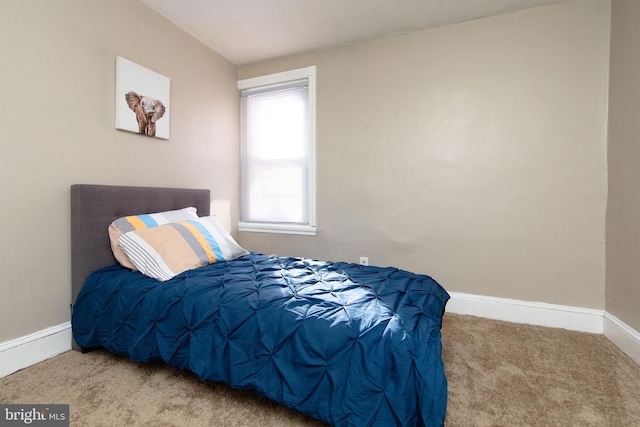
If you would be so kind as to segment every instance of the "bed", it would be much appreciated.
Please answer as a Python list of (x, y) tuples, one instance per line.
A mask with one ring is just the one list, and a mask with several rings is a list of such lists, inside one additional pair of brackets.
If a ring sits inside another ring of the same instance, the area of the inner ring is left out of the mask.
[(72, 311), (73, 349), (85, 351), (100, 347), (140, 362), (156, 360), (196, 373), (202, 380), (222, 382), (239, 389), (250, 389), (258, 394), (336, 426), (444, 426), (447, 398), (447, 384), (441, 352), (441, 321), (449, 294), (431, 277), (398, 269), (246, 252), (236, 258), (188, 270), (166, 280), (158, 280), (120, 265), (114, 255), (106, 229), (117, 219), (127, 216), (195, 207), (199, 216), (210, 215), (210, 190), (77, 184), (71, 187), (72, 271)]

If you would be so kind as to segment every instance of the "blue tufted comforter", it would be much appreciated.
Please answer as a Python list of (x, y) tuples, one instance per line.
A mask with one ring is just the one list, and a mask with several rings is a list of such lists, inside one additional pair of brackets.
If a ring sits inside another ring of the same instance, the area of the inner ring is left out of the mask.
[(388, 267), (383, 268), (250, 253), (238, 259), (184, 272), (170, 281), (160, 282), (118, 266), (107, 267), (95, 272), (88, 278), (75, 303), (72, 316), (73, 335), (77, 343), (86, 348), (103, 347), (114, 353), (127, 354), (134, 362), (161, 359), (170, 365), (194, 371), (202, 380), (220, 381), (237, 388), (252, 389), (266, 397), (337, 426), (442, 426), (444, 422), (447, 399), (447, 385), (441, 353), (441, 320), (449, 294), (430, 277)]

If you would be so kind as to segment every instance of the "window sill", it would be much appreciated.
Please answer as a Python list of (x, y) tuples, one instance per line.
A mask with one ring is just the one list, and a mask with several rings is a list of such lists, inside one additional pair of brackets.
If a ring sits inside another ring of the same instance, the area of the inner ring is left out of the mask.
[(238, 231), (243, 232), (255, 232), (268, 233), (289, 234), (315, 236), (316, 234), (316, 226), (288, 224), (253, 223), (243, 222), (238, 222)]

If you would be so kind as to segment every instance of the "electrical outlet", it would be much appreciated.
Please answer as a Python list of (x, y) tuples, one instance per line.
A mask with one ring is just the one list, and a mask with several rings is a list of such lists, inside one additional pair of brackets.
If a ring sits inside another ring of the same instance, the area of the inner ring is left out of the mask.
[(365, 265), (365, 266), (369, 265), (369, 262), (368, 257), (362, 256), (361, 256), (359, 261), (360, 265)]

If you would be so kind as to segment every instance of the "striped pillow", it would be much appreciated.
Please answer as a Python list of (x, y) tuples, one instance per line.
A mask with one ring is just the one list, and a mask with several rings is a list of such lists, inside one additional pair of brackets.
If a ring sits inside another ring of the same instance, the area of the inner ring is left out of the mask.
[(134, 265), (141, 273), (161, 281), (165, 281), (187, 270), (201, 267), (217, 262), (234, 259), (249, 253), (239, 246), (220, 223), (215, 216), (210, 216), (184, 221), (170, 223), (156, 227), (131, 231), (123, 234), (119, 237), (119, 242), (122, 248)]
[(111, 223), (108, 230), (112, 251), (116, 259), (122, 266), (135, 270), (136, 268), (121, 248), (118, 240), (121, 234), (135, 230), (144, 229), (154, 227), (172, 222), (181, 221), (198, 218), (196, 207), (188, 207), (182, 209), (149, 214), (135, 215), (120, 218)]

